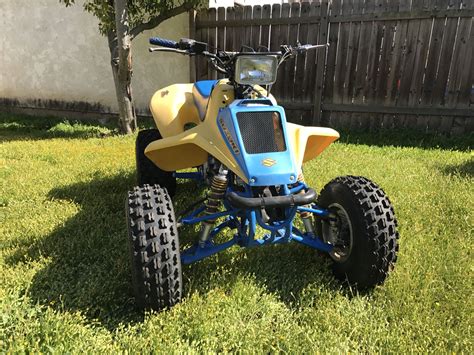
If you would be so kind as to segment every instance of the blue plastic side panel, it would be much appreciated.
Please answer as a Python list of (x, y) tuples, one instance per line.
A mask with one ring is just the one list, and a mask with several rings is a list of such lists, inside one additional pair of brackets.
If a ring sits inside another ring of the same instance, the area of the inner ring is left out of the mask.
[[(220, 110), (217, 120), (218, 126), (229, 149), (246, 175), (251, 186), (262, 186), (292, 184), (296, 182), (298, 170), (294, 163), (293, 154), (286, 130), (286, 118), (284, 110), (281, 106), (259, 105), (253, 105), (249, 106), (244, 104), (245, 100), (236, 100), (226, 108)], [(265, 111), (278, 112), (281, 118), (286, 147), (286, 151), (255, 154), (247, 154), (241, 137), (237, 119), (237, 112), (248, 112)]]

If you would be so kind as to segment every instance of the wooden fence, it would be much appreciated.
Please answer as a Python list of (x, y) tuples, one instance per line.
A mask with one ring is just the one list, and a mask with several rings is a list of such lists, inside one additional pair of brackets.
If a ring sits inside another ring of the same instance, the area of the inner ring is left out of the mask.
[[(280, 68), (277, 81), (272, 89), (272, 93), (286, 109), (289, 120), (296, 123), (365, 129), (374, 128), (417, 127), (424, 130), (457, 133), (474, 131), (474, 28), (473, 24), (474, 0), (332, 0), (317, 1), (287, 4), (211, 9), (198, 12), (193, 23), (191, 35), (215, 48), (236, 51), (244, 45), (254, 48), (263, 47), (278, 51), (280, 44), (311, 43), (330, 43), (328, 50), (311, 51), (285, 62)], [(197, 58), (192, 71), (193, 79), (200, 80), (220, 77), (201, 58)]]

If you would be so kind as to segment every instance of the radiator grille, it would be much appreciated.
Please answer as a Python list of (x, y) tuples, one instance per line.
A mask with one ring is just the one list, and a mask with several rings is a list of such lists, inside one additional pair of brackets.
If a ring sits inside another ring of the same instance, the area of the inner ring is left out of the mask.
[(246, 152), (249, 154), (254, 154), (285, 151), (286, 147), (282, 127), (281, 118), (278, 112), (266, 111), (262, 112), (237, 112), (237, 119)]

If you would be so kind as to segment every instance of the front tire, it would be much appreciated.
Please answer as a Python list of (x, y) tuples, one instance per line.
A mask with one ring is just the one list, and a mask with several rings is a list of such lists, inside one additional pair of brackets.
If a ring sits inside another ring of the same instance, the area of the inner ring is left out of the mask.
[(334, 245), (333, 251), (329, 254), (333, 262), (333, 271), (336, 278), (345, 281), (359, 289), (367, 289), (383, 283), (397, 259), (399, 234), (397, 230), (397, 223), (392, 205), (382, 189), (371, 181), (363, 177), (349, 176), (335, 178), (324, 187), (318, 199), (318, 205), (331, 211), (331, 219), (317, 219), (316, 224), (317, 232), (325, 241)]
[(182, 296), (182, 273), (178, 234), (172, 202), (166, 190), (157, 185), (144, 185), (129, 192), (126, 204), (130, 251), (132, 280), (137, 306), (142, 309), (150, 308), (156, 310), (160, 310), (172, 307), (180, 301)]

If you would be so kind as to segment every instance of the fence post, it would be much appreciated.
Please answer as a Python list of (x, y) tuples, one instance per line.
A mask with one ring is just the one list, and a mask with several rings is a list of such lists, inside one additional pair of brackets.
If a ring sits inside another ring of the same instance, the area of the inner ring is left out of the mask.
[[(313, 116), (312, 124), (317, 125), (321, 124), (321, 114), (322, 116), (321, 108), (323, 87), (324, 79), (324, 75), (326, 64), (326, 49), (322, 50), (318, 50), (317, 57), (316, 66), (316, 75), (314, 95)], [(328, 19), (329, 15), (329, 8), (327, 0), (323, 0), (321, 3), (321, 18), (319, 35), (318, 44), (324, 44), (328, 42), (328, 27), (329, 23)]]
[[(189, 10), (189, 38), (194, 39), (195, 39), (196, 33), (196, 12), (195, 10), (191, 10), (190, 12)], [(190, 82), (193, 83), (196, 81), (196, 57), (194, 56), (195, 57), (190, 57), (189, 63), (190, 63), (189, 67), (190, 73)]]

